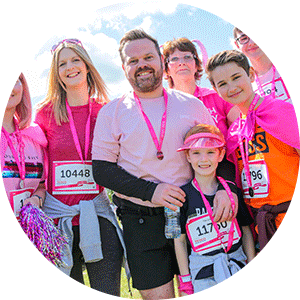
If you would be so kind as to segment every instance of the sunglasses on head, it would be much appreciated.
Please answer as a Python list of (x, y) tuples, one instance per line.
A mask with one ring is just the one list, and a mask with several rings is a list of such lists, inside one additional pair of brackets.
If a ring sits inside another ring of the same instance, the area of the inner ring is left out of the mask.
[(61, 41), (55, 45), (51, 48), (51, 54), (53, 54), (60, 44), (64, 43), (65, 42), (73, 44), (80, 45), (83, 49), (83, 46), (80, 40), (76, 39), (65, 39)]

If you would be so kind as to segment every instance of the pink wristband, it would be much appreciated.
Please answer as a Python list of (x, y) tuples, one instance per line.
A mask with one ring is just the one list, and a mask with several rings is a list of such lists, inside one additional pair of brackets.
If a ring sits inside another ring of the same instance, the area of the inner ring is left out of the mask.
[(179, 284), (180, 283), (178, 288), (180, 292), (183, 292), (189, 295), (193, 294), (194, 292), (194, 290), (191, 279), (191, 275), (190, 274), (186, 275), (182, 275), (184, 276), (178, 275), (179, 280)]

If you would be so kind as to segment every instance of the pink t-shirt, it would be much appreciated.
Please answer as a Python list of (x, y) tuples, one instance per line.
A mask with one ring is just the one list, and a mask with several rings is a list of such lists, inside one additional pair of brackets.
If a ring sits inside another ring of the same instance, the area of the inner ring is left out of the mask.
[[(22, 140), (24, 144), (25, 168), (26, 171), (24, 183), (24, 189), (31, 188), (35, 191), (41, 181), (45, 180), (44, 167), (44, 155), (43, 150), (41, 146), (37, 141), (30, 136), (36, 132), (34, 127), (30, 127), (20, 131)], [(1, 136), (1, 147), (2, 153), (1, 162), (2, 178), (3, 176), (4, 185), (8, 198), (13, 209), (14, 209), (14, 204), (11, 195), (12, 191), (20, 189), (20, 175), (18, 167), (16, 161), (8, 144), (6, 138), (3, 133)], [(15, 133), (10, 133), (9, 136), (12, 142), (14, 147), (18, 154), (18, 142)], [(17, 207), (14, 212), (17, 216)], [(37, 137), (39, 134), (37, 132)]]
[[(166, 131), (162, 146), (162, 151), (164, 155), (164, 160), (158, 160), (156, 156), (157, 150), (153, 141), (146, 123), (134, 99), (132, 92), (120, 99), (116, 99), (103, 107), (99, 113), (96, 124), (92, 152), (93, 160), (102, 160), (117, 163), (121, 167), (131, 174), (143, 179), (157, 183), (163, 182), (180, 186), (188, 182), (192, 177), (192, 172), (184, 152), (175, 152), (183, 143), (186, 133), (194, 126), (201, 123), (214, 125), (214, 121), (203, 103), (193, 96), (178, 91), (168, 90), (168, 101)], [(159, 138), (162, 116), (165, 110), (164, 97), (152, 99), (140, 99), (143, 109), (151, 122), (157, 137)], [(148, 201), (144, 202), (141, 199), (131, 198), (131, 201), (142, 205), (151, 206), (155, 206)]]
[(232, 109), (233, 105), (225, 101), (213, 90), (205, 88), (201, 88), (197, 86), (195, 91), (194, 96), (203, 101), (204, 104), (210, 113), (216, 125), (220, 130), (223, 134), (225, 138), (227, 137), (228, 125), (227, 120), (227, 116), (230, 110)]
[[(47, 185), (48, 191), (50, 194), (63, 203), (70, 206), (79, 204), (80, 200), (92, 200), (97, 194), (57, 194), (53, 195), (53, 162), (80, 161), (80, 158), (77, 152), (71, 131), (69, 123), (64, 123), (60, 126), (57, 125), (54, 117), (49, 107), (47, 106), (36, 114), (35, 122), (40, 125), (45, 134), (48, 141), (48, 147), (47, 147), (49, 166), (49, 173)], [(82, 153), (84, 153), (85, 137), (85, 126), (89, 112), (89, 104), (82, 106), (70, 106), (71, 109)], [(93, 134), (97, 115), (102, 105), (93, 100), (92, 105), (90, 139), (90, 146), (93, 139)], [(73, 218), (72, 225), (79, 225), (79, 215)], [(88, 152), (87, 160), (91, 160), (91, 146)], [(103, 191), (103, 187), (100, 187), (99, 193)]]

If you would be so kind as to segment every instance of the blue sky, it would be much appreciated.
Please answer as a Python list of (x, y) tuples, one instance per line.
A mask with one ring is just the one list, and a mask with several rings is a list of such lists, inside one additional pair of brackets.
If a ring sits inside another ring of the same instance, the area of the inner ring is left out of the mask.
[[(200, 39), (206, 48), (209, 56), (223, 50), (232, 48), (231, 41), (233, 25), (220, 18), (213, 14), (201, 9), (189, 5), (172, 3), (163, 4), (159, 2), (153, 2), (147, 5), (132, 4), (126, 3), (113, 5), (105, 8), (96, 9), (93, 13), (87, 20), (83, 20), (76, 26), (70, 30), (60, 32), (52, 36), (42, 37), (41, 42), (37, 47), (34, 59), (28, 66), (24, 73), (28, 81), (33, 103), (36, 103), (45, 97), (47, 82), (47, 78), (51, 61), (51, 57), (50, 50), (52, 45), (65, 38), (77, 38), (81, 40), (85, 48), (91, 56), (92, 60), (109, 88), (110, 96), (111, 100), (127, 91), (130, 87), (125, 77), (121, 67), (121, 63), (118, 52), (119, 41), (126, 32), (136, 27), (140, 27), (157, 39), (160, 45), (169, 40), (180, 37), (186, 37), (190, 39)], [(205, 80), (205, 74), (201, 82), (202, 86), (210, 87), (209, 81)]]

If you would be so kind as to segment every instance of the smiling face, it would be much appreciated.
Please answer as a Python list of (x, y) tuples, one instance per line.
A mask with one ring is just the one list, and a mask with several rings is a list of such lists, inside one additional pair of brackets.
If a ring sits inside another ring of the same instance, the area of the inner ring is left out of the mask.
[(69, 48), (63, 48), (60, 52), (58, 62), (58, 69), (59, 77), (62, 82), (67, 90), (69, 89), (76, 88), (83, 85), (87, 85), (87, 75), (88, 73), (86, 65), (80, 57), (76, 52)]
[(169, 56), (168, 61), (168, 75), (172, 77), (175, 87), (183, 80), (186, 81), (188, 80), (195, 81), (195, 73), (197, 72), (197, 68), (195, 60), (192, 53), (190, 52), (183, 52), (177, 49)]
[(145, 94), (152, 93), (162, 88), (162, 83), (163, 69), (162, 60), (155, 47), (154, 43), (145, 38), (132, 41), (126, 43), (123, 49), (124, 64), (122, 65), (126, 77), (129, 81), (133, 88), (136, 93), (141, 96), (146, 96)]
[(195, 173), (196, 178), (197, 177), (202, 176), (209, 176), (213, 177), (216, 176), (216, 170), (219, 162), (221, 162), (224, 156), (225, 152), (226, 151), (222, 148), (223, 149), (215, 148), (195, 148), (197, 149), (192, 149), (187, 151), (187, 154), (186, 152), (188, 162), (190, 163)]
[(255, 72), (251, 67), (248, 76), (246, 72), (243, 68), (239, 66), (234, 62), (230, 62), (223, 65), (219, 66), (214, 69), (211, 73), (211, 77), (214, 83), (214, 88), (219, 95), (226, 101), (240, 107), (250, 104), (254, 97), (254, 93), (252, 87), (252, 83), (255, 78)]
[(241, 41), (246, 40), (244, 39), (249, 39), (249, 41), (248, 42), (243, 44), (238, 41), (235, 41), (235, 45), (252, 61), (253, 60), (257, 60), (266, 54), (261, 50), (261, 49), (253, 40), (243, 33), (241, 32), (240, 31), (237, 35), (237, 39), (241, 39)]

